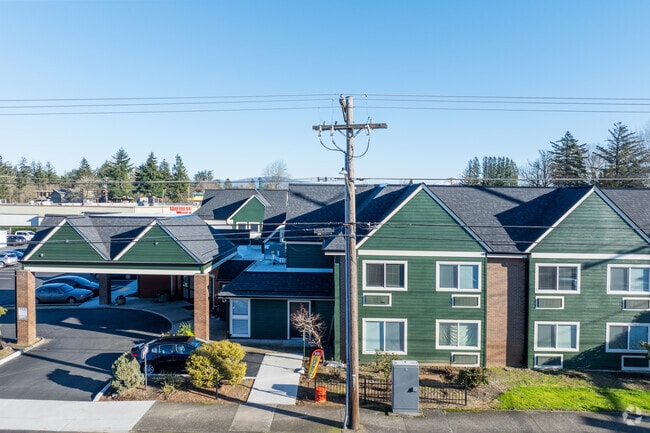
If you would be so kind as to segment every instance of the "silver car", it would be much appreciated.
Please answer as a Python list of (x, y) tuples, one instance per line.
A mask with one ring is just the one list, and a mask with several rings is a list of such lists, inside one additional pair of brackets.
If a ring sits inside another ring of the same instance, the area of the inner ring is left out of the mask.
[(72, 304), (85, 302), (93, 297), (93, 293), (91, 290), (76, 288), (64, 283), (52, 283), (50, 284), (44, 284), (36, 289), (35, 293), (36, 303), (67, 303)]
[(0, 252), (0, 261), (2, 264), (2, 266), (13, 266), (17, 264), (18, 264), (19, 260), (16, 254), (12, 252)]

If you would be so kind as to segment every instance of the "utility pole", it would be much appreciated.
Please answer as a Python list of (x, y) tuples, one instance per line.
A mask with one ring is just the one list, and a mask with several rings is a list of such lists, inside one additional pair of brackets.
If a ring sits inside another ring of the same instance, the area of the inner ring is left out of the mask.
[(358, 318), (358, 288), (356, 245), (356, 206), (354, 164), (354, 138), (363, 130), (369, 134), (372, 129), (384, 129), (388, 126), (384, 123), (354, 124), (353, 99), (350, 95), (346, 97), (341, 96), (339, 100), (345, 125), (317, 125), (312, 128), (320, 132), (326, 130), (344, 132), (346, 137), (345, 164), (342, 174), (344, 174), (346, 191), (345, 198), (345, 226), (346, 246), (345, 250), (346, 276), (346, 344), (347, 348), (346, 355), (347, 375), (346, 422), (344, 427), (353, 430), (358, 430), (360, 426), (359, 417), (359, 352), (358, 347), (359, 341)]

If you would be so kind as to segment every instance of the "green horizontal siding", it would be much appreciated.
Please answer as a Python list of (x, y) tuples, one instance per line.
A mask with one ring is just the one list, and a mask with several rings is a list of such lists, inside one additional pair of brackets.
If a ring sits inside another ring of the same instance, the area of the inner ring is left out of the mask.
[(195, 260), (172, 238), (159, 226), (155, 225), (141, 238), (120, 258), (119, 262), (155, 263), (186, 264), (196, 264)]
[(105, 260), (79, 233), (66, 223), (57, 230), (30, 258), (28, 262), (57, 262), (61, 261), (65, 263), (92, 262), (92, 263), (105, 262)]
[(287, 267), (292, 268), (305, 268), (328, 269), (332, 269), (333, 265), (333, 260), (331, 256), (326, 256), (324, 255), (320, 244), (287, 244)]
[(262, 223), (264, 217), (265, 207), (257, 198), (253, 197), (246, 205), (233, 214), (231, 218), (235, 225), (232, 227), (236, 227), (236, 222), (255, 222)]
[(420, 191), (370, 237), (362, 244), (361, 249), (375, 250), (450, 251), (480, 252), (484, 250), (470, 234), (464, 229), (426, 192)]
[(251, 302), (251, 338), (256, 339), (287, 339), (288, 323), (288, 305), (286, 300), (253, 299)]
[[(483, 362), (485, 342), (485, 323), (484, 318), (486, 261), (483, 259), (419, 257), (374, 256), (359, 258), (359, 315), (360, 353), (363, 347), (363, 319), (407, 319), (407, 354), (403, 358), (428, 363), (449, 363), (451, 352), (463, 352), (458, 350), (436, 350), (436, 320), (448, 320), (455, 321), (469, 320), (481, 322), (481, 347), (471, 352), (481, 352), (481, 362)], [(452, 308), (451, 298), (453, 294), (471, 294), (468, 292), (436, 291), (436, 261), (451, 262), (481, 262), (481, 280), (482, 288), (479, 293), (471, 293), (480, 295), (480, 308)], [(406, 260), (408, 272), (408, 291), (369, 290), (362, 291), (363, 260), (367, 258), (374, 260)], [(362, 299), (364, 293), (392, 293), (392, 307), (363, 306)], [(360, 355), (361, 362), (372, 362), (374, 355)]]
[[(534, 293), (535, 263), (558, 263), (558, 260), (544, 259), (546, 260), (532, 260), (529, 274), (530, 282), (528, 344), (528, 366), (532, 368), (534, 364), (534, 333), (536, 321), (563, 322), (580, 322), (579, 352), (558, 352), (564, 354), (564, 368), (611, 370), (620, 370), (620, 353), (605, 353), (606, 324), (615, 322), (630, 323), (638, 322), (650, 323), (650, 312), (626, 311), (622, 309), (622, 297), (645, 297), (632, 294), (607, 294), (607, 264), (612, 262), (597, 260), (562, 260), (561, 263), (581, 263), (580, 282), (580, 294)], [(564, 296), (564, 310), (535, 309), (535, 296)], [(617, 260), (616, 264), (648, 264), (648, 261), (625, 261)], [(557, 353), (553, 351), (540, 350), (536, 353)]]
[(577, 208), (543, 239), (531, 252), (536, 253), (543, 252), (582, 253), (650, 254), (650, 247), (644, 239), (626, 223), (624, 219), (596, 194), (592, 194)]

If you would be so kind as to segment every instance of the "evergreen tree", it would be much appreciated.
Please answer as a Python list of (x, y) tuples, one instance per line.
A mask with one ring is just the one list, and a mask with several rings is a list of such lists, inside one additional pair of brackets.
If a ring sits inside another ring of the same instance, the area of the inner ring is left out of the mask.
[(187, 202), (190, 190), (190, 181), (189, 176), (182, 160), (181, 156), (177, 154), (175, 158), (175, 162), (172, 168), (172, 182), (169, 187), (170, 191), (169, 198), (174, 202)]
[(650, 154), (637, 134), (629, 130), (627, 126), (619, 122), (608, 131), (610, 135), (605, 146), (597, 146), (594, 153), (603, 160), (602, 178), (599, 184), (604, 187), (641, 187), (645, 185), (650, 169)]
[(481, 184), (481, 165), (478, 158), (474, 157), (473, 159), (469, 161), (467, 166), (463, 173), (461, 184), (466, 185), (472, 186)]
[(2, 157), (0, 154), (0, 199), (7, 201), (11, 201), (14, 187), (15, 177), (15, 171), (12, 165), (8, 162), (4, 162)]
[(161, 179), (159, 171), (158, 162), (153, 152), (151, 152), (146, 161), (137, 168), (135, 172), (135, 179), (136, 183), (134, 191), (141, 196), (146, 197), (154, 196), (155, 197), (162, 197), (162, 185), (159, 183)]
[(15, 187), (13, 194), (12, 201), (22, 203), (26, 202), (32, 199), (36, 198), (36, 191), (33, 177), (34, 171), (33, 173), (32, 165), (28, 163), (26, 158), (22, 157), (19, 164), (16, 168)]
[(160, 164), (158, 169), (159, 171), (159, 178), (163, 183), (159, 185), (161, 189), (160, 194), (164, 202), (165, 198), (169, 196), (169, 193), (168, 193), (171, 181), (173, 180), (173, 175), (169, 163), (163, 159)]
[(112, 161), (107, 162), (103, 167), (102, 174), (105, 174), (108, 194), (108, 200), (113, 201), (132, 200), (133, 167), (130, 161), (130, 158), (124, 149), (120, 148), (114, 156)]
[(79, 168), (75, 170), (72, 176), (74, 180), (86, 179), (95, 177), (92, 169), (89, 163), (86, 158), (82, 158)]
[(516, 164), (510, 158), (504, 157), (484, 157), (483, 162), (483, 185), (488, 186), (517, 186), (518, 170)]
[(554, 185), (559, 186), (568, 186), (583, 185), (587, 183), (587, 160), (588, 152), (586, 144), (579, 144), (578, 140), (573, 137), (568, 130), (560, 140), (551, 143), (552, 147), (551, 153), (551, 175)]

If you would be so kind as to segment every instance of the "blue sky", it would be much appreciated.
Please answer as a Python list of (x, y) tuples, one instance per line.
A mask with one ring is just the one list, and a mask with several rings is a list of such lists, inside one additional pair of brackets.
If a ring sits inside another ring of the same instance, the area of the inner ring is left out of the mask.
[[(293, 178), (337, 177), (344, 161), (341, 154), (323, 149), (311, 125), (341, 121), (338, 94), (354, 95), (356, 121), (386, 122), (388, 129), (372, 133), (369, 152), (356, 163), (356, 176), (368, 179), (443, 179), (458, 177), (473, 156), (509, 156), (522, 168), (569, 129), (581, 143), (602, 144), (614, 122), (623, 122), (636, 131), (650, 126), (650, 56), (646, 55), (650, 36), (649, 1), (421, 1), (399, 2), (357, 1), (112, 1), (0, 0), (0, 156), (15, 165), (21, 158), (52, 163), (60, 174), (78, 167), (83, 156), (96, 168), (123, 147), (136, 165), (143, 162), (150, 152), (171, 163), (179, 153), (191, 175), (207, 168), (220, 180), (260, 176), (269, 162), (284, 160)], [(357, 150), (363, 150), (368, 139), (362, 134), (357, 137)], [(345, 137), (337, 134), (334, 141), (343, 146)], [(500, 97), (498, 101), (482, 99), (475, 97)], [(445, 96), (433, 101), (422, 96)], [(534, 99), (530, 97), (586, 99)], [(154, 103), (160, 105), (116, 105)]]

